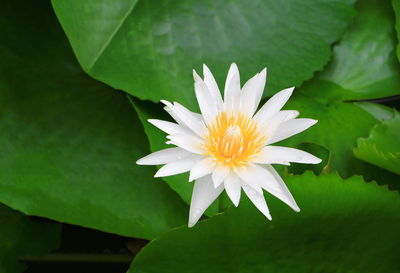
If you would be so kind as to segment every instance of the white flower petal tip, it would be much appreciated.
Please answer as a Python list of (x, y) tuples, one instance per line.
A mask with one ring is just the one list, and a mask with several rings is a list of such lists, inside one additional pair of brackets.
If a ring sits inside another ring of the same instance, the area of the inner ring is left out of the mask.
[(165, 100), (160, 100), (160, 102), (167, 106), (171, 105), (171, 103), (169, 101)]
[(207, 65), (202, 65), (202, 75), (193, 70), (195, 96), (199, 105), (200, 113), (194, 113), (179, 103), (162, 100), (165, 109), (175, 122), (155, 119), (151, 119), (147, 121), (167, 134), (166, 141), (172, 148), (159, 151), (137, 160), (138, 165), (163, 165), (155, 174), (156, 178), (189, 172), (189, 182), (195, 181), (190, 206), (188, 226), (193, 227), (199, 220), (205, 211), (224, 189), (234, 206), (238, 206), (241, 198), (242, 189), (254, 205), (267, 219), (272, 220), (264, 195), (264, 190), (281, 200), (295, 211), (300, 212), (299, 207), (282, 179), (270, 164), (290, 165), (292, 162), (308, 164), (319, 164), (322, 160), (309, 153), (291, 148), (270, 145), (304, 131), (315, 124), (317, 120), (305, 118), (298, 118), (299, 112), (295, 110), (281, 110), (294, 92), (294, 87), (287, 88), (275, 94), (258, 110), (267, 78), (268, 69), (264, 68), (241, 86), (239, 70), (235, 62), (229, 68), (222, 93), (213, 75)]
[(154, 177), (157, 178), (169, 176), (173, 175), (173, 173), (167, 169), (166, 169), (162, 167), (163, 168), (161, 168), (155, 173)]
[(150, 164), (145, 164), (147, 163), (145, 158), (142, 158), (136, 161), (137, 166), (138, 165), (152, 165)]
[(318, 120), (312, 119), (308, 119), (309, 121), (308, 122), (310, 127), (314, 125), (318, 122)]
[(212, 75), (212, 74), (209, 68), (206, 64), (203, 64), (203, 75), (205, 79), (207, 75)]
[(195, 82), (203, 80), (201, 78), (195, 70), (193, 69), (192, 73), (193, 71), (193, 77), (195, 81)]
[(239, 204), (241, 195), (241, 190), (242, 184), (239, 177), (238, 176), (233, 174), (234, 173), (230, 173), (226, 178), (224, 182), (224, 184), (225, 190), (228, 196), (236, 208)]
[(313, 156), (312, 160), (311, 158), (307, 163), (304, 164), (320, 164), (322, 161), (323, 160), (317, 157)]
[(280, 100), (284, 100), (286, 102), (291, 96), (292, 95), (295, 88), (296, 87), (288, 87), (290, 88), (286, 88), (280, 91), (274, 95), (275, 98), (275, 95), (277, 99)]
[(236, 207), (238, 207), (240, 200), (239, 200), (235, 202), (232, 201), (233, 205)]
[(190, 206), (188, 226), (193, 227), (201, 217), (206, 209), (211, 205), (221, 193), (224, 189), (223, 184), (216, 188), (215, 189), (210, 175), (209, 175), (196, 180), (193, 189)]
[(295, 88), (296, 87), (291, 87), (284, 89), (280, 91), (276, 94), (277, 98), (278, 99), (286, 102), (282, 103), (285, 104), (289, 99), (292, 95)]
[(261, 70), (260, 75), (262, 75), (266, 76), (267, 75), (267, 71), (268, 71), (267, 67), (265, 67)]
[(237, 64), (234, 62), (232, 63), (231, 63), (230, 67), (230, 71), (232, 68), (232, 71), (238, 72), (239, 71), (238, 68)]

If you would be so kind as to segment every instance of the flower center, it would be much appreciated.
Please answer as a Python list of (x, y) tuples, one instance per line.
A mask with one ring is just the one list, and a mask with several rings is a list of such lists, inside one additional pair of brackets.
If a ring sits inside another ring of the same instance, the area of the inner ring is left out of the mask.
[(206, 151), (206, 155), (212, 156), (216, 160), (217, 164), (221, 164), (232, 168), (247, 165), (249, 159), (250, 159), (259, 152), (263, 145), (265, 138), (258, 130), (257, 124), (248, 117), (240, 113), (227, 114), (226, 111), (217, 116), (215, 122), (208, 127), (208, 132), (206, 136), (207, 144), (205, 145)]

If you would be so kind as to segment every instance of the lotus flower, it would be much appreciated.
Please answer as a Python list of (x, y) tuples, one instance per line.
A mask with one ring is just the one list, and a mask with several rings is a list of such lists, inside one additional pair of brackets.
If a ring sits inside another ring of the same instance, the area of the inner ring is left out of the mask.
[(292, 148), (271, 145), (305, 130), (318, 121), (312, 119), (296, 118), (300, 112), (293, 110), (281, 110), (293, 92), (293, 87), (280, 91), (273, 96), (256, 112), (261, 99), (266, 80), (266, 68), (257, 74), (241, 88), (239, 72), (236, 64), (231, 64), (226, 80), (223, 100), (216, 82), (212, 74), (206, 65), (203, 66), (204, 80), (193, 70), (195, 93), (202, 114), (192, 112), (177, 102), (161, 101), (166, 105), (165, 109), (176, 122), (152, 119), (148, 121), (168, 134), (166, 143), (176, 146), (155, 152), (137, 161), (137, 164), (148, 165), (163, 165), (154, 176), (163, 177), (186, 172), (190, 172), (189, 181), (195, 181), (191, 200), (188, 227), (194, 226), (207, 208), (225, 190), (234, 205), (238, 206), (242, 189), (252, 202), (268, 219), (272, 219), (263, 194), (264, 189), (291, 207), (294, 211), (300, 211), (299, 207), (283, 181), (271, 164), (279, 164), (288, 165), (292, 162), (311, 164), (320, 164), (320, 159), (306, 152)]

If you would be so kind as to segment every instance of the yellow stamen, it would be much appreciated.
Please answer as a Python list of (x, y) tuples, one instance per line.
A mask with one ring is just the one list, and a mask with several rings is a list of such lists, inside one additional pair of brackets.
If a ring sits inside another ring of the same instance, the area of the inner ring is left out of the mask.
[(258, 153), (259, 153), (266, 138), (259, 132), (257, 124), (251, 118), (240, 113), (227, 114), (226, 112), (223, 112), (217, 116), (215, 121), (212, 125), (208, 127), (208, 133), (206, 137), (207, 143), (205, 146), (206, 151), (206, 155), (212, 156), (216, 161), (217, 164), (221, 164), (233, 168), (247, 165), (249, 160)]

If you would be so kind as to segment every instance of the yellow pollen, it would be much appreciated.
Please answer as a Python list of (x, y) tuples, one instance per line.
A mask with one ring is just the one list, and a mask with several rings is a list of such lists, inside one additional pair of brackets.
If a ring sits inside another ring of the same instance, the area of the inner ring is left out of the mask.
[(207, 144), (205, 145), (206, 155), (212, 156), (218, 164), (221, 164), (232, 168), (247, 165), (249, 160), (259, 152), (263, 145), (265, 138), (259, 131), (255, 122), (251, 120), (251, 118), (240, 113), (227, 114), (226, 112), (222, 112), (208, 128), (208, 132), (206, 136)]

